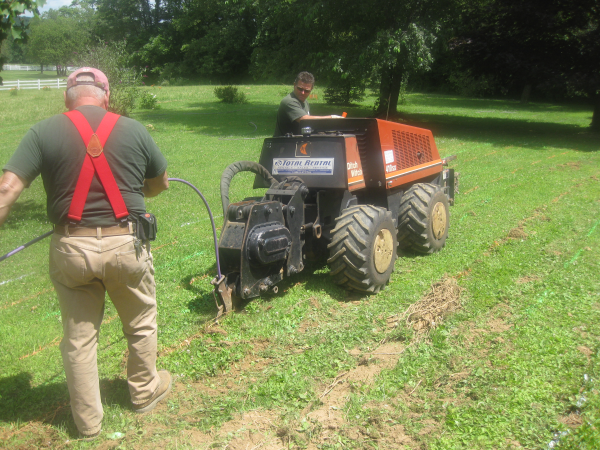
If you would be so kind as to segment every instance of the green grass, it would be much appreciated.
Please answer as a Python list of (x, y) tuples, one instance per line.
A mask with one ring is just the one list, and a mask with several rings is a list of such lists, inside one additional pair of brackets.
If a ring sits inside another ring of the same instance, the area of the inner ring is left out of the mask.
[(42, 80), (52, 79), (56, 80), (57, 78), (64, 79), (67, 77), (63, 76), (58, 76), (55, 70), (45, 70), (42, 74), (40, 71), (36, 71), (30, 70), (31, 71), (21, 70), (5, 70), (0, 72), (0, 76), (1, 76), (4, 82), (10, 82), (19, 80), (23, 81), (27, 80), (28, 81), (41, 79)]
[[(215, 273), (211, 226), (199, 197), (185, 185), (173, 183), (168, 191), (146, 202), (159, 219), (159, 234), (154, 250), (159, 311), (159, 365), (177, 376), (173, 395), (152, 414), (137, 417), (129, 407), (123, 362), (126, 347), (114, 306), (108, 301), (98, 354), (105, 416), (101, 441), (105, 448), (249, 448), (381, 448), (441, 449), (546, 448), (556, 433), (565, 432), (559, 448), (597, 448), (600, 441), (599, 348), (600, 284), (598, 256), (600, 249), (600, 137), (587, 131), (592, 111), (577, 106), (476, 99), (414, 93), (403, 108), (407, 123), (432, 129), (442, 156), (459, 155), (451, 164), (461, 175), (446, 248), (432, 256), (404, 255), (398, 259), (389, 287), (375, 297), (349, 297), (329, 280), (327, 267), (313, 267), (281, 283), (279, 294), (250, 302), (243, 312), (225, 317), (217, 326), (209, 326), (216, 312), (210, 282)], [(38, 243), (0, 264), (0, 438), (7, 448), (62, 447), (76, 436), (68, 404), (68, 396), (58, 346), (61, 334), (60, 313), (47, 273), (47, 243)], [(189, 180), (204, 193), (221, 227), (219, 178), (226, 165), (238, 160), (258, 160), (263, 139), (273, 133), (277, 105), (286, 86), (241, 86), (249, 99), (246, 105), (219, 104), (211, 86), (144, 88), (158, 96), (160, 109), (133, 113), (147, 127), (169, 161), (169, 176)], [(0, 91), (0, 161), (6, 162), (31, 124), (63, 109), (61, 91), (21, 91), (16, 97)], [(388, 324), (446, 275), (455, 277), (463, 288), (462, 306), (424, 341), (412, 342), (413, 332), (401, 323), (395, 329)], [(23, 194), (0, 233), (0, 255), (48, 230), (43, 187), (39, 178)], [(355, 117), (369, 115), (372, 98), (360, 105), (344, 109), (325, 105), (320, 99), (311, 103), (312, 114), (338, 114), (343, 110)], [(232, 200), (253, 195), (249, 174), (235, 177), (231, 189)], [(98, 444), (76, 443), (71, 448), (92, 448)], [(342, 382), (322, 396), (341, 377)]]

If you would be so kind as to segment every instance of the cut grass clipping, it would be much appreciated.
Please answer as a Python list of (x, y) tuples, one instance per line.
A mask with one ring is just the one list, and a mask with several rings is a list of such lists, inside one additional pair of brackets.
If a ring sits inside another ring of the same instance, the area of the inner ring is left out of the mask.
[(415, 303), (411, 304), (407, 310), (398, 317), (398, 322), (404, 321), (406, 325), (414, 330), (418, 338), (424, 337), (441, 325), (445, 317), (459, 308), (461, 304), (461, 293), (465, 290), (458, 285), (455, 279), (450, 277), (446, 277), (441, 281), (437, 282), (432, 285), (430, 291)]

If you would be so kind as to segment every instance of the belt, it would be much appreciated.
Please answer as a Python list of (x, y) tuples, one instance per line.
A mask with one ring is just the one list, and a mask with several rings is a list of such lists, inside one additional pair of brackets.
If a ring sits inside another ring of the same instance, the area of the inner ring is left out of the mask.
[(131, 222), (125, 222), (125, 223), (109, 227), (97, 227), (91, 228), (83, 227), (79, 227), (75, 225), (63, 225), (65, 226), (57, 225), (54, 229), (54, 233), (68, 237), (72, 236), (81, 237), (95, 237), (100, 240), (102, 237), (122, 235), (135, 235), (135, 224)]

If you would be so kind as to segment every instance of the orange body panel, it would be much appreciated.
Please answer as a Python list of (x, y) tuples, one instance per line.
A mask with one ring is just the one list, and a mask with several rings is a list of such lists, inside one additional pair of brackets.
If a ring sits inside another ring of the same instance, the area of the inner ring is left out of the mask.
[(349, 136), (345, 138), (346, 157), (348, 188), (349, 191), (360, 189), (365, 187), (365, 182), (356, 137), (354, 136)]
[(437, 174), (442, 172), (442, 162), (432, 134), (430, 130), (410, 126), (382, 120), (377, 120), (378, 129), (385, 174), (385, 184), (387, 189), (413, 182), (425, 177)]

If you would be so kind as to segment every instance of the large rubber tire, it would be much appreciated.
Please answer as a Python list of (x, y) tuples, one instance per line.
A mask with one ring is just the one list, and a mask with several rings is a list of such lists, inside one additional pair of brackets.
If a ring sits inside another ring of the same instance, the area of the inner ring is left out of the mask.
[(383, 208), (367, 205), (351, 206), (343, 211), (341, 215), (337, 218), (335, 227), (332, 231), (332, 241), (328, 246), (330, 254), (328, 261), (333, 282), (347, 290), (354, 290), (366, 293), (378, 293), (387, 283), (392, 273), (397, 256), (397, 243), (396, 232), (391, 213)]
[(432, 184), (419, 183), (414, 185), (403, 195), (399, 211), (398, 230), (398, 240), (400, 249), (408, 249), (420, 253), (435, 253), (444, 247), (448, 234), (450, 216), (448, 198), (441, 188)]

